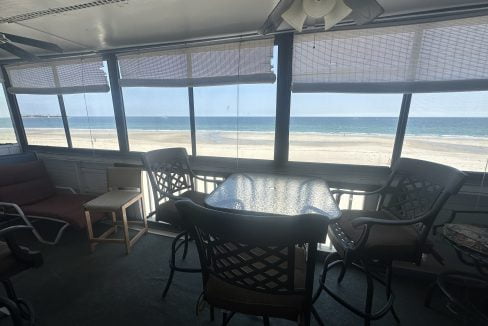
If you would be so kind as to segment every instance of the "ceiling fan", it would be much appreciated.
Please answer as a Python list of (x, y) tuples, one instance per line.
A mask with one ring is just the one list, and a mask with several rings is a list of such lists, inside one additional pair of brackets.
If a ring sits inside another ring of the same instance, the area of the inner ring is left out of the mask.
[(331, 28), (336, 24), (349, 16), (356, 24), (361, 25), (371, 22), (377, 17), (384, 13), (384, 8), (375, 0), (280, 0), (271, 13), (259, 31), (262, 34), (274, 33), (284, 20), (286, 22), (296, 30), (301, 32), (308, 16), (314, 19), (323, 19), (324, 29), (327, 30)]
[(12, 43), (16, 43), (30, 46), (42, 49), (53, 52), (59, 53), (63, 52), (62, 48), (61, 48), (55, 44), (30, 38), (14, 35), (0, 32), (0, 48), (24, 60), (31, 61), (36, 61), (40, 59), (33, 54)]

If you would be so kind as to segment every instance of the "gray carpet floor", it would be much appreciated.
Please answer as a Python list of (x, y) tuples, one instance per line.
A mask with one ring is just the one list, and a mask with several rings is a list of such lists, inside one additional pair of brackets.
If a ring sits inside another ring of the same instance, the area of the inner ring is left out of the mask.
[[(94, 253), (89, 252), (85, 233), (68, 229), (58, 246), (49, 246), (36, 243), (31, 239), (24, 239), (27, 244), (42, 251), (45, 263), (41, 268), (27, 271), (13, 278), (19, 296), (28, 300), (36, 310), (38, 326), (125, 325), (220, 325), (221, 314), (217, 310), (215, 322), (210, 322), (208, 309), (196, 315), (196, 303), (201, 290), (201, 274), (190, 274), (176, 273), (174, 281), (166, 299), (161, 301), (160, 296), (168, 275), (168, 261), (171, 239), (167, 237), (149, 234), (140, 239), (129, 256), (125, 255), (124, 247), (119, 244), (107, 244), (99, 245)], [(397, 276), (394, 279), (394, 290), (396, 294), (395, 306), (403, 325), (458, 325), (456, 319), (446, 311), (440, 295), (434, 297), (434, 309), (427, 309), (422, 304), (430, 281)], [(362, 325), (362, 320), (335, 302), (324, 293), (315, 305), (326, 325)], [(365, 281), (362, 275), (353, 271), (347, 274), (342, 284), (335, 289), (345, 296), (362, 307), (365, 290)], [(236, 314), (229, 325), (262, 325), (261, 318)], [(195, 266), (199, 262), (193, 245), (184, 264)], [(375, 325), (396, 325), (393, 318), (390, 314), (382, 319), (371, 323)], [(379, 286), (374, 297), (378, 306), (384, 301), (384, 290)], [(271, 325), (295, 325), (288, 321), (271, 318)], [(10, 325), (8, 318), (0, 318), (0, 326)], [(331, 285), (335, 286), (334, 270), (328, 279)], [(321, 267), (318, 263), (316, 276), (317, 278)]]

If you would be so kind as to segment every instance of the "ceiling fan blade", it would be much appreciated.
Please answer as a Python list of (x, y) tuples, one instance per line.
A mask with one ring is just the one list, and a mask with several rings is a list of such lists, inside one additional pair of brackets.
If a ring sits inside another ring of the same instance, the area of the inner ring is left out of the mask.
[(349, 6), (352, 10), (351, 16), (356, 23), (356, 24), (361, 25), (369, 23), (379, 16), (384, 13), (384, 8), (375, 0), (344, 0), (347, 6)]
[(275, 32), (281, 24), (283, 22), (283, 18), (281, 16), (290, 6), (294, 0), (279, 0), (281, 1), (277, 4), (269, 15), (264, 23), (258, 31), (258, 33), (264, 35)]
[(6, 42), (4, 43), (0, 43), (0, 49), (2, 49), (22, 59), (29, 61), (35, 61), (39, 60), (39, 58), (32, 54), (10, 43)]
[(38, 40), (11, 34), (4, 33), (0, 33), (1, 34), (3, 34), (6, 38), (12, 42), (18, 43), (35, 47), (53, 52), (57, 52), (60, 53), (64, 50), (57, 45), (53, 43)]
[(296, 30), (300, 32), (302, 31), (303, 27), (304, 24), (307, 18), (307, 14), (304, 12), (302, 4), (302, 0), (295, 0), (287, 11), (282, 14), (282, 17), (284, 20), (286, 22)]
[(341, 0), (338, 0), (335, 5), (333, 9), (326, 15), (324, 17), (324, 28), (326, 31), (328, 30), (348, 16), (352, 11), (352, 9), (348, 6)]

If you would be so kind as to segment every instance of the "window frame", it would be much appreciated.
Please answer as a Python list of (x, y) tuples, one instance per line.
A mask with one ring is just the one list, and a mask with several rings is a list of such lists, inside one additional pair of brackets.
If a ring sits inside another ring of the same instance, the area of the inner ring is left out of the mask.
[[(16, 96), (6, 91), (10, 84), (4, 65), (0, 66), (3, 77), (3, 87), (18, 143), (23, 150), (48, 151), (59, 153), (80, 154), (95, 153), (103, 157), (113, 156), (130, 158), (139, 157), (143, 152), (129, 151), (129, 143), (122, 90), (119, 84), (119, 69), (116, 54), (125, 50), (104, 51), (103, 59), (107, 61), (108, 75), (110, 83), (113, 107), (119, 146), (119, 150), (90, 149), (72, 148), (70, 133), (65, 110), (61, 109), (64, 105), (62, 95), (59, 95), (58, 100), (69, 148), (65, 148), (50, 146), (28, 145), (27, 139)], [(288, 161), (289, 147), (291, 88), (291, 75), (293, 40), (293, 32), (280, 34), (275, 36), (275, 43), (278, 47), (277, 72), (277, 90), (275, 107), (276, 111), (275, 119), (274, 148), (274, 160), (266, 160), (279, 167), (297, 163)], [(392, 153), (391, 166), (401, 157), (412, 95), (406, 92), (403, 96), (400, 112)], [(192, 155), (193, 159), (197, 158), (195, 119), (193, 91), (193, 87), (188, 87), (189, 108)], [(305, 163), (308, 167), (317, 166), (317, 171), (322, 166), (329, 165), (333, 166), (338, 165), (332, 163)], [(477, 178), (483, 174), (482, 172), (466, 171), (471, 175)], [(350, 166), (346, 164), (339, 164), (345, 166)]]
[[(0, 82), (1, 86), (0, 88), (3, 90), (9, 116), (9, 117), (11, 121), (13, 131), (15, 136), (15, 141), (17, 141), (13, 144), (20, 144), (19, 137), (16, 126), (15, 127), (15, 122), (10, 103), (8, 98), (8, 94), (6, 90), (5, 83), (2, 78), (1, 74), (1, 70), (0, 72)], [(0, 143), (0, 146), (5, 146), (12, 145), (12, 143)]]

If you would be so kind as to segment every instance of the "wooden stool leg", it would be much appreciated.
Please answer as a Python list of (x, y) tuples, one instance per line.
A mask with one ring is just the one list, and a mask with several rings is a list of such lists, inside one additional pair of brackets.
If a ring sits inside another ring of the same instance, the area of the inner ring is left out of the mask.
[(85, 210), (85, 216), (86, 220), (88, 237), (90, 246), (90, 251), (93, 252), (95, 248), (95, 243), (92, 242), (93, 238), (94, 238), (93, 233), (92, 225), (91, 221), (90, 212), (87, 210)]
[(148, 231), (147, 219), (145, 214), (144, 213), (144, 208), (143, 197), (141, 197), (139, 201), (139, 205), (141, 217), (143, 218), (145, 233), (149, 232)]
[(118, 232), (117, 231), (116, 217), (116, 213), (115, 212), (111, 212), (112, 221), (114, 229), (114, 233)]
[(126, 247), (126, 251), (128, 255), (130, 252), (130, 242), (127, 217), (126, 211), (126, 207), (124, 205), (122, 208), (122, 217), (124, 232), (124, 239)]

